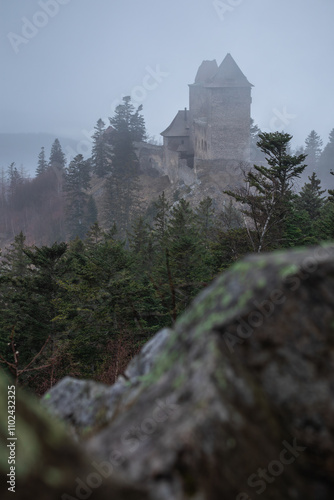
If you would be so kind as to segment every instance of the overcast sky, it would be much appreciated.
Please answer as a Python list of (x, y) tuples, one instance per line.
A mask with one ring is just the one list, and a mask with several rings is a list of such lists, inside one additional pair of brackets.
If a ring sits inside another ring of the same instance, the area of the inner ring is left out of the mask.
[(315, 129), (326, 143), (330, 131), (334, 126), (334, 73), (333, 69), (334, 25), (334, 0), (66, 0), (0, 0), (1, 50), (1, 117), (0, 132), (48, 132), (58, 136), (69, 136), (83, 142), (100, 117), (104, 119), (112, 115), (115, 107), (124, 95), (131, 95), (137, 104), (143, 104), (148, 134), (157, 137), (169, 124), (178, 110), (188, 106), (188, 84), (193, 82), (201, 61), (216, 59), (219, 65), (229, 51), (253, 86), (252, 116), (263, 131), (284, 130), (294, 135), (294, 145), (302, 144), (311, 130)]

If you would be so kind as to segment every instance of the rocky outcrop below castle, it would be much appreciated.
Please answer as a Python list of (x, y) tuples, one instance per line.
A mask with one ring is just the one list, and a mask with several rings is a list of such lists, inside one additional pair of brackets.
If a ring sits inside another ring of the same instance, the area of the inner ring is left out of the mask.
[[(322, 246), (311, 249), (249, 256), (224, 273), (203, 291), (172, 329), (159, 332), (130, 363), (123, 377), (110, 387), (92, 382), (65, 378), (43, 397), (43, 406), (62, 421), (66, 431), (58, 426), (39, 404), (23, 393), (17, 399), (17, 432), (20, 449), (17, 466), (17, 498), (61, 499), (141, 499), (252, 500), (258, 497), (268, 500), (328, 500), (333, 498), (334, 486), (334, 339), (334, 246)], [(2, 448), (0, 464), (2, 475), (8, 469)], [(3, 481), (0, 493), (4, 499), (5, 485)], [(1, 381), (2, 400), (6, 387)], [(2, 406), (1, 423), (6, 421)], [(1, 437), (6, 434), (2, 426)]]

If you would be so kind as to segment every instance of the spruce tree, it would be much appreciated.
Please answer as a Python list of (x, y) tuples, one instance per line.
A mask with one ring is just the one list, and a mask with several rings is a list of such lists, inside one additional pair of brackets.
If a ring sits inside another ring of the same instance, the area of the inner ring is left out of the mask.
[(199, 233), (201, 239), (206, 247), (207, 247), (212, 236), (213, 229), (214, 225), (214, 216), (215, 212), (212, 198), (206, 196), (199, 204), (195, 212), (196, 217), (195, 218)]
[[(6, 252), (0, 264), (0, 305), (1, 309), (0, 322), (0, 341), (8, 344), (11, 334), (13, 334), (17, 352), (18, 362), (21, 369), (29, 363), (40, 350), (49, 336), (55, 331), (52, 321), (54, 315), (53, 302), (56, 297), (56, 282), (59, 277), (50, 261), (46, 262), (42, 271), (42, 263), (34, 258), (36, 253), (40, 253), (36, 248), (33, 250), (26, 246), (24, 234), (20, 233)], [(12, 353), (8, 347), (1, 353), (8, 361), (12, 361)], [(25, 384), (30, 383), (30, 369), (20, 382)]]
[(97, 223), (98, 217), (98, 213), (96, 204), (94, 199), (92, 195), (89, 195), (88, 198), (87, 202), (86, 219), (88, 227), (90, 227)]
[(57, 137), (51, 147), (51, 149), (49, 161), (49, 166), (60, 171), (61, 171), (65, 168), (66, 162), (65, 154), (63, 152), (59, 141)]
[(179, 314), (183, 309), (189, 305), (190, 301), (198, 292), (203, 287), (203, 283), (211, 277), (206, 261), (206, 250), (201, 240), (196, 222), (196, 217), (188, 202), (182, 198), (177, 205), (173, 207), (168, 225), (167, 238), (166, 269), (169, 282), (172, 294), (174, 288), (176, 295), (176, 301), (173, 307), (175, 312)]
[(48, 167), (48, 164), (45, 158), (45, 150), (43, 146), (38, 156), (38, 162), (36, 170), (36, 177), (37, 177), (43, 174), (47, 171)]
[(243, 220), (241, 212), (236, 207), (231, 198), (227, 204), (224, 203), (224, 206), (222, 210), (219, 214), (219, 224), (224, 232), (233, 229), (238, 229), (243, 227)]
[(86, 191), (90, 185), (90, 165), (88, 161), (84, 159), (80, 153), (71, 161), (65, 173), (64, 190), (66, 193), (66, 206), (65, 210), (66, 222), (69, 236), (71, 239), (76, 237), (83, 238), (91, 225), (96, 221), (92, 220), (96, 215), (96, 211), (92, 206), (92, 202), (91, 200), (90, 213), (88, 212), (89, 204), (89, 197)]
[(140, 216), (133, 220), (131, 230), (128, 235), (129, 247), (135, 262), (134, 271), (141, 275), (145, 272), (147, 272), (151, 269), (153, 262), (153, 248), (151, 234), (151, 229), (142, 216)]
[(92, 167), (92, 172), (99, 177), (103, 177), (111, 171), (111, 146), (108, 142), (105, 136), (105, 124), (102, 119), (99, 119), (95, 127), (94, 126), (95, 132), (93, 136), (92, 135), (93, 140), (92, 157), (91, 161)]
[(135, 142), (142, 141), (146, 136), (144, 120), (140, 113), (143, 106), (139, 106), (136, 110), (132, 104), (130, 97), (123, 97), (123, 104), (117, 106), (114, 117), (110, 118), (110, 123), (113, 128), (112, 135), (112, 146), (113, 150), (112, 161), (112, 173), (108, 180), (106, 185), (105, 206), (109, 228), (115, 222), (120, 233), (124, 238), (130, 227), (131, 220), (134, 214), (138, 215), (138, 184), (139, 164), (135, 149)]
[(319, 217), (322, 208), (324, 204), (325, 197), (321, 196), (326, 191), (321, 189), (321, 182), (314, 171), (311, 176), (308, 176), (309, 182), (304, 184), (302, 188), (296, 203), (300, 210), (304, 210), (310, 215), (311, 221)]
[[(15, 237), (14, 241), (1, 257), (0, 264), (0, 307), (1, 311), (0, 320), (0, 347), (1, 353), (7, 361), (11, 360), (12, 354), (11, 349), (7, 347), (12, 333), (15, 333), (15, 340), (18, 346), (26, 334), (32, 334), (26, 320), (30, 317), (25, 308), (29, 304), (29, 291), (25, 290), (26, 278), (28, 271), (28, 266), (29, 262), (24, 252), (26, 246), (25, 241), (26, 237), (21, 233)], [(21, 355), (25, 356), (24, 349)]]
[[(71, 267), (76, 269), (76, 273), (62, 280), (61, 284), (63, 291), (57, 304), (58, 311), (57, 322), (62, 330), (71, 338), (70, 351), (77, 361), (82, 375), (89, 376), (106, 360), (108, 344), (115, 339), (127, 335), (131, 336), (132, 343), (138, 342), (138, 336), (145, 338), (140, 326), (140, 316), (137, 312), (137, 285), (131, 274), (131, 259), (122, 242), (116, 240), (103, 233), (101, 234), (96, 226), (94, 231), (98, 238), (98, 242), (82, 246), (81, 241), (74, 241), (71, 245), (70, 259)], [(107, 361), (110, 365), (110, 355)]]
[(154, 240), (160, 248), (165, 245), (166, 235), (171, 206), (166, 197), (164, 191), (159, 197), (157, 201), (153, 203), (153, 209), (155, 213), (153, 224), (153, 236)]
[(308, 167), (314, 171), (317, 171), (318, 165), (322, 150), (322, 145), (323, 143), (319, 135), (313, 129), (308, 136), (305, 141), (305, 147), (304, 152), (307, 156), (306, 161)]
[(89, 248), (93, 248), (95, 245), (103, 240), (104, 233), (100, 226), (98, 222), (96, 220), (91, 226), (86, 236), (85, 243)]
[(321, 211), (320, 217), (316, 220), (316, 225), (318, 236), (318, 241), (325, 240), (334, 240), (334, 197), (330, 196)]
[(15, 197), (20, 187), (23, 184), (24, 180), (22, 176), (18, 170), (15, 164), (15, 162), (12, 162), (9, 166), (7, 170), (8, 190), (8, 194), (9, 204), (13, 206), (15, 203)]
[(307, 155), (290, 155), (290, 147), (291, 135), (278, 132), (273, 133), (263, 133), (259, 135), (258, 146), (265, 155), (268, 166), (262, 166), (254, 165), (254, 169), (245, 174), (246, 186), (236, 191), (224, 191), (243, 205), (243, 212), (252, 222), (252, 226), (247, 229), (254, 251), (260, 252), (266, 247), (274, 248), (281, 243), (284, 236), (284, 226), (286, 218), (289, 212), (293, 186), (296, 179), (300, 177), (306, 167), (303, 163)]
[(323, 184), (326, 188), (330, 187), (332, 181), (330, 176), (330, 172), (334, 170), (334, 129), (332, 129), (329, 135), (329, 140), (324, 149), (321, 155), (319, 162), (319, 176), (322, 180)]

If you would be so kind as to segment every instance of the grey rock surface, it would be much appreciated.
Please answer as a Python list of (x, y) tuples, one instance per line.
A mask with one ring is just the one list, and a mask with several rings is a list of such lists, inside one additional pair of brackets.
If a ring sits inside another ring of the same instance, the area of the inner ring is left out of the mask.
[(306, 250), (300, 250), (248, 257), (221, 276), (197, 298), (191, 308), (178, 320), (166, 346), (149, 372), (133, 385), (129, 384), (113, 420), (85, 443), (86, 450), (107, 462), (114, 449), (118, 450), (120, 475), (149, 486), (152, 498), (222, 498), (244, 500), (252, 499), (262, 492), (265, 499), (331, 499), (334, 491), (334, 409), (333, 405), (334, 385), (334, 247), (327, 246)]
[(111, 386), (87, 380), (80, 380), (70, 377), (65, 377), (43, 396), (43, 404), (52, 414), (66, 423), (72, 437), (77, 441), (81, 437), (86, 437), (99, 427), (101, 427), (112, 420), (114, 413), (118, 407), (123, 394), (125, 394), (129, 385), (133, 387), (138, 383), (138, 378), (149, 373), (158, 356), (163, 350), (172, 331), (166, 328), (159, 332), (145, 344), (140, 353), (129, 363), (124, 376), (119, 377), (115, 384)]
[[(77, 474), (88, 470), (81, 460), (90, 462), (92, 470), (98, 473), (108, 498), (144, 498), (148, 500), (221, 500), (252, 500), (259, 497), (265, 500), (332, 500), (334, 493), (334, 246), (329, 245), (310, 249), (249, 256), (219, 277), (199, 295), (187, 312), (177, 321), (173, 330), (159, 332), (125, 370), (129, 380), (120, 378), (113, 387), (68, 379), (60, 382), (45, 398), (49, 408), (74, 429), (87, 458), (79, 456), (67, 441), (48, 438), (53, 432), (53, 423), (40, 424), (40, 407), (33, 407), (27, 413), (22, 403), (20, 420), (44, 429), (42, 450), (47, 442), (44, 466), (62, 470), (62, 454), (67, 450)], [(73, 487), (63, 478), (69, 494), (73, 496)], [(63, 457), (64, 466), (69, 478), (68, 460)], [(82, 432), (88, 424), (91, 432)], [(127, 484), (127, 493), (119, 484)], [(100, 488), (91, 488), (97, 496)], [(36, 480), (44, 484), (38, 473)]]

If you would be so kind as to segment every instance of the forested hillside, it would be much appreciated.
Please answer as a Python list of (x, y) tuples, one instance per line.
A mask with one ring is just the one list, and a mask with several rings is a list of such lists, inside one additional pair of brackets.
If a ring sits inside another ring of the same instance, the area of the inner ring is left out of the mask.
[[(258, 150), (267, 161), (246, 170), (240, 187), (225, 191), (227, 201), (220, 210), (217, 200), (206, 197), (197, 206), (177, 195), (170, 199), (163, 193), (143, 211), (138, 200), (138, 163), (134, 143), (145, 138), (145, 127), (140, 108), (134, 109), (129, 98), (125, 98), (122, 105), (118, 106), (107, 133), (102, 119), (97, 122), (92, 158), (86, 159), (78, 154), (67, 167), (60, 142), (55, 139), (48, 162), (43, 147), (38, 158), (35, 179), (25, 180), (13, 163), (9, 168), (7, 179), (3, 177), (1, 195), (1, 232), (15, 236), (13, 243), (2, 250), (0, 265), (0, 363), (22, 384), (41, 394), (65, 375), (75, 375), (112, 383), (145, 341), (162, 327), (171, 326), (197, 293), (215, 277), (245, 254), (313, 244), (334, 238), (334, 190), (324, 190), (316, 172), (322, 160), (331, 181), (332, 146), (334, 135), (321, 154), (318, 139), (311, 133), (305, 149), (293, 154), (290, 147), (291, 135), (282, 133), (262, 133), (258, 130), (255, 134)], [(89, 190), (93, 179), (104, 179), (103, 210), (99, 212)], [(312, 170), (301, 190), (297, 191), (295, 186), (307, 172), (307, 162), (312, 160)]]

